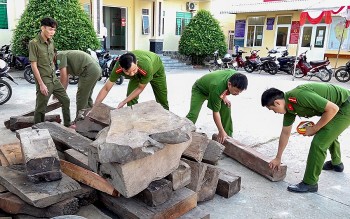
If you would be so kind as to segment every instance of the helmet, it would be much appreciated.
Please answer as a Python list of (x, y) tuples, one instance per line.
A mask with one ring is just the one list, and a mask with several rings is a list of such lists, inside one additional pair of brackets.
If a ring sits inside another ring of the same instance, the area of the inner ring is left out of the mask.
[(8, 65), (4, 60), (0, 59), (0, 73), (2, 73), (8, 70), (9, 69)]

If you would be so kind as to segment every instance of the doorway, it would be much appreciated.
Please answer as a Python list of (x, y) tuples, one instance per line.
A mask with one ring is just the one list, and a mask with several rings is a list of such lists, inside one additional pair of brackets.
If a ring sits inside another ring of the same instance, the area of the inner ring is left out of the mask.
[(306, 54), (309, 61), (318, 60), (323, 60), (324, 58), (325, 49), (326, 49), (327, 25), (323, 24), (318, 24), (320, 25), (304, 25), (302, 29), (301, 36), (301, 40), (299, 50), (299, 54), (308, 50)]
[(127, 16), (127, 12), (126, 8), (112, 7), (103, 6), (103, 22), (107, 30), (106, 45), (106, 49), (109, 50), (126, 50), (127, 40), (126, 34), (127, 22), (126, 18)]

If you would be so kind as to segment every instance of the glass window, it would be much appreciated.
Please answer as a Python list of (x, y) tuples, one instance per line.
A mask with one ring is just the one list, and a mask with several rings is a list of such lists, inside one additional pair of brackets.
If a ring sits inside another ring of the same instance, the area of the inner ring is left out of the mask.
[(8, 29), (8, 24), (7, 7), (7, 0), (0, 0), (0, 29)]
[(312, 31), (312, 27), (304, 27), (303, 29), (302, 40), (301, 47), (310, 47), (311, 39)]
[(291, 24), (292, 18), (291, 16), (278, 16), (278, 18), (277, 25), (284, 24)]
[(277, 31), (276, 42), (275, 46), (280, 47), (285, 47), (287, 45), (287, 41), (289, 32), (289, 27), (277, 27)]
[(183, 32), (185, 28), (189, 23), (192, 18), (192, 13), (190, 12), (176, 12), (176, 29), (175, 34), (178, 35), (182, 35)]
[(247, 47), (260, 46), (262, 46), (263, 35), (263, 31), (264, 27), (265, 17), (249, 17), (248, 20), (247, 39)]

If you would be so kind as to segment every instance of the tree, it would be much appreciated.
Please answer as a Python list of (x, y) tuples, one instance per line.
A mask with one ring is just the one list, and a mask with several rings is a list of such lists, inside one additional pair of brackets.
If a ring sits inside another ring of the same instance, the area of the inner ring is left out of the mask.
[(203, 10), (199, 10), (197, 14), (194, 16), (186, 27), (180, 39), (179, 46), (179, 50), (180, 54), (186, 55), (192, 57), (192, 63), (197, 64), (202, 63), (203, 59), (208, 55), (212, 55), (214, 51), (219, 50), (219, 54), (225, 54), (227, 51), (227, 47), (224, 34), (220, 27), (218, 20), (213, 17), (209, 11)]
[(54, 35), (55, 47), (59, 50), (73, 50), (77, 49), (85, 51), (89, 48), (94, 50), (100, 48), (100, 44), (88, 15), (84, 12), (78, 0), (30, 0), (15, 29), (12, 41), (12, 50), (17, 55), (21, 55), (28, 56), (28, 42), (35, 37), (40, 30), (40, 21), (45, 17), (52, 17), (57, 21), (58, 25), (55, 36)]

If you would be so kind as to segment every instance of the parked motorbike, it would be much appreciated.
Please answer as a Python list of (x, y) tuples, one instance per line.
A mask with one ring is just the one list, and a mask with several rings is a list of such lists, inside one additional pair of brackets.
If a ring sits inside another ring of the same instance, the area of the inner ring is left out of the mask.
[[(27, 65), (25, 68), (24, 73), (23, 72), (25, 80), (32, 84), (35, 84), (35, 78), (32, 70), (31, 65)], [(80, 77), (76, 76), (69, 75), (69, 79), (68, 83), (73, 85), (78, 83), (79, 82), (79, 78)], [(56, 65), (56, 69), (55, 73), (57, 77), (60, 77), (60, 72)]]
[[(94, 57), (99, 64), (102, 69), (102, 77), (98, 80), (100, 80), (104, 77), (105, 78), (104, 82), (106, 82), (108, 78), (109, 78), (115, 64), (118, 61), (119, 57), (120, 56), (115, 55), (111, 55), (108, 51), (102, 50), (93, 51), (90, 49), (87, 50), (89, 51), (91, 56)], [(125, 78), (123, 75), (119, 77), (115, 83), (120, 86), (123, 82)]]
[(244, 68), (245, 64), (245, 62), (242, 56), (243, 56), (243, 53), (247, 53), (241, 50), (240, 50), (238, 51), (237, 52), (237, 53), (232, 55), (233, 59), (234, 57), (234, 62), (236, 63), (237, 69), (240, 68)]
[(10, 45), (3, 45), (0, 49), (0, 59), (4, 59), (3, 60), (9, 55), (9, 51)]
[(6, 78), (10, 80), (14, 83), (17, 84), (14, 80), (13, 78), (8, 72), (10, 68), (7, 63), (3, 60), (0, 59), (0, 105), (4, 104), (5, 103), (11, 98), (12, 94), (12, 89), (9, 83), (2, 79), (5, 78)]
[(289, 55), (288, 50), (285, 50), (281, 51), (281, 57), (278, 57), (277, 60), (279, 63), (279, 70), (282, 71), (286, 72), (288, 74), (292, 74), (294, 69), (294, 65), (296, 58), (295, 56), (287, 56)]
[(258, 54), (258, 52), (261, 50), (252, 50), (250, 56), (246, 56), (246, 60), (244, 68), (248, 73), (250, 73), (256, 70), (259, 70), (259, 75), (263, 69), (267, 73), (274, 75), (278, 72), (278, 66), (276, 63), (276, 57), (269, 56), (260, 58)]
[(222, 59), (219, 57), (219, 53), (217, 49), (213, 54), (214, 58), (214, 61), (210, 64), (209, 69), (210, 72), (217, 70), (225, 68), (229, 69), (229, 68), (237, 70), (237, 62), (235, 62), (234, 58), (229, 54), (225, 54), (225, 55)]
[(337, 81), (338, 80), (340, 82), (344, 82), (344, 83), (349, 81), (350, 79), (350, 61), (348, 61), (345, 66), (342, 66), (340, 67), (336, 70), (334, 75)]
[(8, 65), (11, 68), (15, 68), (19, 70), (24, 70), (27, 65), (31, 65), (30, 64), (28, 57), (22, 56), (18, 56), (14, 55), (10, 49), (10, 45), (5, 45), (0, 48), (0, 58), (4, 60)]
[(302, 53), (299, 55), (294, 74), (294, 77), (299, 78), (301, 78), (305, 76), (310, 76), (309, 81), (312, 77), (316, 77), (320, 79), (321, 81), (326, 82), (330, 81), (333, 73), (330, 65), (330, 61), (328, 59), (326, 60), (322, 60), (312, 61), (308, 62), (306, 57), (307, 49), (306, 51)]

